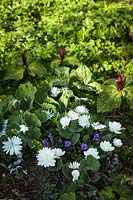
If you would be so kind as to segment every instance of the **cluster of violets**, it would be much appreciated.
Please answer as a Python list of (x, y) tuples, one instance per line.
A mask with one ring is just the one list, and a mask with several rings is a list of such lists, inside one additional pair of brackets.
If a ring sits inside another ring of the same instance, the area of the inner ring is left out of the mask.
[[(120, 123), (118, 122), (109, 122), (108, 127), (98, 122), (96, 122), (90, 123), (90, 116), (89, 111), (86, 107), (82, 105), (83, 106), (78, 106), (74, 109), (69, 111), (66, 116), (62, 117), (59, 122), (61, 124), (62, 128), (63, 129), (64, 129), (69, 126), (70, 122), (74, 120), (78, 120), (78, 122), (79, 126), (88, 129), (86, 128), (93, 127), (91, 128), (98, 132), (100, 130), (106, 129), (108, 128), (110, 132), (114, 133), (117, 135), (121, 134), (122, 128)], [(39, 150), (37, 156), (36, 155), (37, 160), (37, 164), (40, 166), (49, 167), (54, 167), (58, 158), (59, 160), (61, 156), (64, 156), (67, 150), (71, 145), (71, 141), (66, 139), (63, 143), (62, 139), (59, 139), (58, 144), (64, 144), (65, 151), (60, 148), (54, 148), (54, 142), (52, 134), (48, 134), (48, 140), (43, 140), (43, 148)], [(21, 155), (23, 146), (22, 145), (22, 140), (21, 138), (17, 136), (12, 136), (14, 137), (8, 137), (7, 141), (3, 141), (2, 144), (3, 151), (11, 156), (14, 155)], [(100, 143), (101, 137), (99, 133), (95, 133), (93, 136), (92, 141), (97, 142), (99, 142), (99, 148), (104, 152), (112, 152), (115, 148), (123, 146), (122, 145), (122, 141), (116, 137), (113, 140), (111, 144), (110, 141), (101, 141)], [(100, 157), (98, 149), (96, 148), (91, 147), (89, 148), (87, 144), (82, 143), (81, 146), (81, 150), (83, 150), (83, 153), (86, 160), (89, 155), (91, 155), (97, 159), (100, 159)], [(72, 174), (72, 180), (74, 181), (79, 179), (80, 173), (79, 169), (80, 163), (76, 161), (74, 161), (70, 163), (68, 167), (72, 169), (71, 176)], [(25, 134), (29, 129), (27, 125), (26, 124), (22, 124), (19, 126), (20, 130), (19, 131), (24, 133)], [(7, 120), (6, 122), (5, 121), (7, 127)]]

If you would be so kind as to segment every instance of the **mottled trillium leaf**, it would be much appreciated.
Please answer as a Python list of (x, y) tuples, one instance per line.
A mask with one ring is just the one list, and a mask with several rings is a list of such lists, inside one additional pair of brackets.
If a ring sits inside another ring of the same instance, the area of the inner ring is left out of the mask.
[(106, 112), (111, 111), (116, 108), (120, 107), (121, 102), (122, 92), (118, 91), (116, 87), (112, 85), (108, 86), (104, 86), (103, 88), (103, 91), (102, 91), (97, 99), (97, 112)]
[(75, 57), (67, 57), (64, 59), (64, 62), (66, 65), (75, 66), (81, 65), (80, 64), (79, 60)]
[(5, 74), (4, 79), (4, 80), (8, 80), (12, 79), (17, 80), (21, 80), (23, 77), (24, 71), (24, 67), (21, 67), (16, 69), (12, 67), (11, 67), (9, 68), (8, 68)]
[(47, 70), (45, 66), (41, 64), (40, 63), (40, 62), (35, 61), (31, 63), (30, 63), (28, 67), (29, 71), (29, 74), (34, 77), (34, 76), (38, 75), (37, 76), (41, 77), (45, 77), (47, 73)]
[(125, 95), (124, 95), (130, 107), (130, 109), (133, 109), (133, 86), (127, 86), (129, 87), (125, 87), (123, 90), (125, 93)]
[(69, 99), (69, 98), (73, 96), (73, 94), (72, 90), (65, 88), (64, 88), (62, 92), (62, 94), (60, 98), (60, 102), (62, 102), (65, 106), (66, 107), (67, 107)]
[(89, 68), (85, 65), (83, 65), (81, 64), (76, 70), (72, 70), (70, 74), (70, 78), (74, 78), (73, 77), (77, 79), (86, 85), (90, 82), (92, 74)]

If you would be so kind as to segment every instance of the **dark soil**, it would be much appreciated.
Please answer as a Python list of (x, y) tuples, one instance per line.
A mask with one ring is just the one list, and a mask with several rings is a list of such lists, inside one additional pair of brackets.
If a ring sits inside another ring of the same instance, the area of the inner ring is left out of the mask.
[(0, 176), (1, 180), (0, 181), (0, 200), (40, 200), (43, 192), (43, 186), (44, 178), (46, 175), (46, 173), (48, 178), (48, 172), (45, 170), (41, 170), (36, 167), (36, 166), (33, 162), (31, 163), (28, 162), (27, 165), (26, 170), (27, 170), (24, 174), (23, 170), (19, 170), (10, 175), (9, 171), (5, 169), (2, 167), (0, 167)]

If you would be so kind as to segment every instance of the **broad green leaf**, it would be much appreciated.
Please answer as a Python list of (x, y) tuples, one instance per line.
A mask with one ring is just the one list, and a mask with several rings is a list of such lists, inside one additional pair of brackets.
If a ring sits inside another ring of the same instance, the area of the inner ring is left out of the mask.
[(113, 79), (109, 79), (104, 82), (104, 85), (112, 85), (117, 86), (117, 79), (111, 78)]
[(63, 173), (66, 178), (70, 180), (72, 179), (71, 171), (73, 170), (68, 167), (69, 165), (69, 163), (67, 163), (63, 165), (62, 170)]
[(128, 86), (130, 87), (125, 87), (124, 90), (126, 93), (125, 97), (130, 107), (130, 109), (133, 109), (133, 86)]
[(13, 98), (11, 95), (1, 95), (0, 98), (0, 114), (3, 113), (5, 113), (8, 109), (9, 107), (10, 109), (10, 104)]
[(23, 78), (24, 71), (24, 67), (17, 68), (9, 67), (11, 68), (7, 68), (6, 75), (5, 73), (4, 80), (11, 80), (9, 79), (19, 80)]
[(65, 79), (69, 79), (69, 70), (71, 70), (67, 67), (57, 67), (53, 70), (55, 70), (55, 74), (59, 77), (60, 77), (62, 81), (62, 78), (64, 80)]
[(88, 159), (85, 159), (81, 160), (80, 167), (81, 171), (84, 170), (85, 171), (89, 170), (93, 171), (97, 171), (100, 167), (100, 163), (97, 159), (90, 155), (86, 158)]
[(29, 73), (31, 76), (36, 76), (36, 75), (40, 77), (45, 77), (47, 73), (47, 70), (45, 66), (36, 61), (32, 62), (28, 67)]
[(73, 133), (72, 140), (72, 145), (74, 145), (78, 143), (80, 136), (80, 134), (75, 133), (74, 135)]
[(73, 96), (73, 94), (72, 90), (68, 89), (69, 88), (64, 88), (62, 92), (62, 94), (59, 100), (61, 101), (59, 102), (61, 102), (65, 105), (66, 109), (68, 104), (69, 98)]
[(91, 82), (93, 83), (89, 83), (88, 86), (90, 87), (93, 92), (94, 90), (97, 94), (101, 92), (102, 92), (102, 85), (100, 83), (96, 82)]
[(125, 88), (131, 86), (133, 86), (133, 72), (130, 76), (126, 76)]
[(41, 122), (38, 118), (37, 115), (33, 114), (35, 113), (31, 113), (27, 111), (24, 113), (24, 118), (27, 125), (33, 127), (40, 127), (41, 126)]
[(73, 78), (74, 77), (80, 81), (80, 82), (85, 84), (86, 85), (90, 82), (92, 74), (89, 68), (85, 65), (83, 65), (81, 64), (76, 70), (72, 70), (70, 74), (70, 78)]
[(60, 198), (58, 199), (61, 200), (76, 200), (76, 198), (75, 193), (71, 193), (73, 192), (69, 193), (66, 193), (62, 194)]
[(36, 91), (37, 91), (35, 86), (34, 86), (29, 82), (25, 84), (21, 84), (16, 92), (16, 95), (17, 99), (22, 100), (20, 101), (25, 101), (22, 103), (25, 103), (26, 105), (26, 102), (31, 110), (34, 100)]
[(103, 91), (102, 91), (97, 99), (97, 112), (106, 112), (111, 111), (116, 108), (119, 108), (120, 107), (122, 94), (120, 91), (118, 91), (116, 87), (112, 85), (108, 86), (104, 86), (104, 87)]
[[(71, 139), (72, 134), (72, 130), (71, 132), (69, 127), (65, 127), (64, 129), (60, 128), (59, 130), (59, 134), (64, 138), (67, 139)], [(60, 125), (59, 124), (59, 126), (60, 126)]]
[(80, 64), (79, 60), (75, 57), (67, 57), (64, 59), (64, 63), (69, 65), (72, 66), (76, 66), (80, 65)]

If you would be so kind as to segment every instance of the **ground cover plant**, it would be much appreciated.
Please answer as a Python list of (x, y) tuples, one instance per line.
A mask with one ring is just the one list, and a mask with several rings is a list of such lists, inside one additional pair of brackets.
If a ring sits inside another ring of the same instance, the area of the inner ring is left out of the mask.
[(0, 198), (25, 199), (43, 199), (76, 200), (80, 199), (101, 200), (113, 199), (124, 200), (131, 200), (133, 197), (132, 190), (132, 175), (131, 171), (132, 161), (132, 121), (131, 121), (133, 105), (133, 27), (132, 23), (133, 19), (133, 5), (131, 1), (119, 1), (121, 2), (102, 0), (104, 1), (83, 0), (79, 1), (71, 0), (45, 0), (47, 1), (37, 0), (32, 1), (26, 0), (3, 0), (0, 4), (0, 34), (1, 38), (0, 47), (0, 161), (1, 180), (0, 183), (1, 189), (0, 194)]

